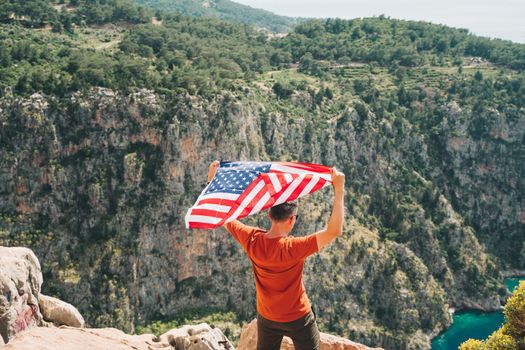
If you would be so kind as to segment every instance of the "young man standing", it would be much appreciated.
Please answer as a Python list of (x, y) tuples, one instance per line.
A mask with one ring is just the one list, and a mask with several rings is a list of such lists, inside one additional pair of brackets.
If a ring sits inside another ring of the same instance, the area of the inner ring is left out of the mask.
[[(252, 263), (256, 288), (258, 320), (257, 324), (258, 330), (257, 350), (279, 350), (283, 336), (291, 337), (296, 350), (320, 350), (319, 333), (316, 322), (316, 316), (312, 311), (310, 302), (306, 294), (302, 278), (304, 262), (307, 257), (317, 252), (341, 235), (344, 221), (344, 189), (345, 175), (332, 167), (331, 173), (334, 190), (334, 202), (331, 216), (325, 229), (303, 237), (295, 237), (289, 236), (298, 217), (298, 207), (297, 202), (284, 203), (271, 208), (268, 213), (272, 225), (269, 230), (248, 226), (236, 220), (223, 225), (241, 245)], [(208, 182), (212, 180), (219, 165), (218, 160), (209, 165)]]

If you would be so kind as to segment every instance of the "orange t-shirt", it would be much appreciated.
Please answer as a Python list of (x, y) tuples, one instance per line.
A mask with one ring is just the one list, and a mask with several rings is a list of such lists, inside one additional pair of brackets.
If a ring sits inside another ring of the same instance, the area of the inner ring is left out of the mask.
[(225, 225), (226, 228), (242, 246), (252, 263), (256, 288), (258, 313), (265, 318), (277, 322), (289, 322), (299, 319), (311, 311), (311, 304), (306, 294), (302, 279), (304, 260), (309, 256), (319, 251), (315, 234), (303, 237), (292, 237), (266, 238), (264, 230), (242, 224), (238, 221), (233, 221)]

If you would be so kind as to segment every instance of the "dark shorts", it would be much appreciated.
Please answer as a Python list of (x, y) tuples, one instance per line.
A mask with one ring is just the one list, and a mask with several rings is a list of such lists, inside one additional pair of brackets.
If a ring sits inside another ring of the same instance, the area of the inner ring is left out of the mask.
[(257, 343), (257, 350), (279, 350), (283, 336), (291, 337), (296, 350), (320, 350), (320, 337), (316, 321), (315, 313), (311, 312), (299, 319), (291, 322), (276, 322), (266, 319), (260, 315), (257, 316), (257, 330), (258, 334)]

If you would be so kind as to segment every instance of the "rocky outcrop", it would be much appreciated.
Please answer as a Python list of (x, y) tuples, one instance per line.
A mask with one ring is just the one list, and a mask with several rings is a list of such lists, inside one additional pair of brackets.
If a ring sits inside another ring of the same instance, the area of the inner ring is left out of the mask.
[[(361, 344), (351, 341), (347, 339), (321, 332), (320, 335), (321, 350), (382, 350), (379, 348), (371, 348)], [(251, 350), (256, 349), (257, 341), (257, 321), (255, 318), (253, 321), (243, 327), (239, 342), (237, 346), (237, 350)], [(294, 350), (293, 341), (289, 338), (284, 336), (280, 350)]]
[(172, 350), (226, 350), (234, 348), (218, 328), (212, 329), (207, 323), (194, 326), (185, 326), (179, 329), (174, 329), (159, 338), (151, 334), (135, 335), (130, 335), (113, 328), (96, 329), (84, 328), (76, 328), (64, 326), (57, 328), (36, 327), (14, 337), (2, 350), (51, 350), (64, 349), (87, 350), (151, 350), (155, 349)]
[(128, 335), (116, 329), (111, 328), (101, 329), (85, 329), (63, 326), (58, 328), (36, 327), (18, 335), (9, 342), (2, 350), (51, 350), (64, 349), (87, 350), (95, 349), (98, 350), (147, 350), (158, 349), (173, 350), (174, 348), (168, 344), (160, 344), (155, 341), (155, 336), (151, 335), (144, 335), (136, 336)]
[(0, 335), (4, 342), (8, 342), (16, 334), (34, 326), (43, 325), (43, 319), (39, 309), (38, 302), (42, 281), (42, 274), (38, 260), (32, 251), (26, 248), (12, 248), (0, 247)]
[[(39, 261), (31, 250), (26, 248), (12, 248), (0, 247), (0, 345), (8, 344), (2, 349), (32, 350), (81, 349), (135, 350), (166, 349), (189, 350), (222, 350), (235, 349), (220, 329), (211, 327), (204, 323), (192, 326), (188, 325), (168, 332), (159, 337), (149, 334), (139, 335), (129, 335), (119, 330), (111, 328), (99, 329), (83, 329), (85, 323), (82, 316), (75, 307), (56, 298), (40, 294), (41, 286), (43, 281)], [(52, 325), (68, 325), (57, 328)]]
[(188, 325), (168, 331), (159, 337), (161, 343), (167, 343), (172, 345), (175, 349), (194, 350), (219, 349), (223, 350), (234, 349), (234, 347), (231, 343), (225, 336), (220, 329), (210, 327), (208, 324), (202, 323), (194, 326)]
[(9, 248), (0, 246), (0, 334), (3, 342), (8, 343), (15, 335), (35, 326), (46, 326), (48, 321), (60, 325), (66, 325), (78, 327), (84, 327), (84, 321), (78, 310), (71, 305), (58, 299), (46, 296), (40, 293), (43, 280), (41, 269), (38, 259), (30, 249), (18, 247)]

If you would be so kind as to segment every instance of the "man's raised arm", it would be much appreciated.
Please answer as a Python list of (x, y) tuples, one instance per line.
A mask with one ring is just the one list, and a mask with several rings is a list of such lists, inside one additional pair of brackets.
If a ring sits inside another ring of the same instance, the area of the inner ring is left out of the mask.
[[(210, 183), (213, 179), (220, 165), (220, 161), (216, 160), (209, 165), (209, 169), (207, 177), (207, 182)], [(234, 220), (228, 224), (223, 225), (226, 229), (228, 231), (235, 236), (234, 228), (232, 227), (242, 225), (239, 220)]]
[(217, 160), (216, 160), (212, 162), (209, 167), (209, 173), (208, 171), (207, 181), (208, 183), (211, 182), (215, 175), (218, 168), (219, 168), (220, 162)]
[(342, 234), (344, 219), (344, 193), (345, 175), (334, 168), (332, 168), (332, 182), (334, 189), (334, 202), (331, 216), (325, 229), (314, 233), (316, 236), (318, 248), (320, 250), (325, 246), (332, 242), (336, 238)]

